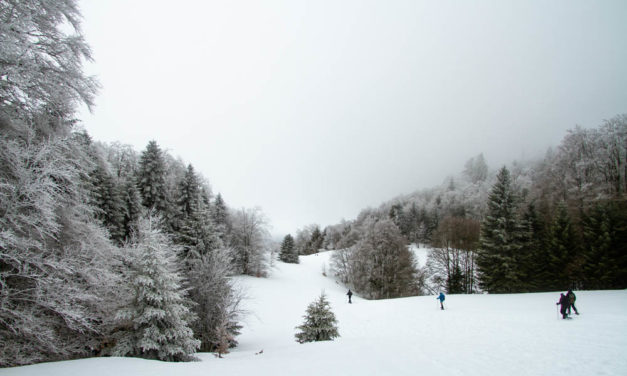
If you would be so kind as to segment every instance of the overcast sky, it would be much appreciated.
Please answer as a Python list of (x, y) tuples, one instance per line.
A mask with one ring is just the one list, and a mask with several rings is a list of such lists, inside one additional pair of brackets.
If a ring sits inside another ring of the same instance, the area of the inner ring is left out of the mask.
[(491, 168), (522, 158), (543, 154), (549, 146), (559, 144), (566, 131), (578, 124), (592, 129), (606, 119), (627, 111), (627, 1), (439, 1), (300, 1), (82, 0), (83, 31), (94, 53), (95, 63), (85, 68), (103, 84), (93, 114), (83, 113), (84, 126), (97, 141), (128, 143), (141, 152), (150, 140), (191, 164), (209, 180), (215, 194), (220, 191), (228, 205), (235, 208), (261, 206), (277, 236), (313, 223), (324, 226), (355, 217), (359, 211), (405, 193), (438, 185), (449, 175), (460, 172), (466, 160), (482, 152)]

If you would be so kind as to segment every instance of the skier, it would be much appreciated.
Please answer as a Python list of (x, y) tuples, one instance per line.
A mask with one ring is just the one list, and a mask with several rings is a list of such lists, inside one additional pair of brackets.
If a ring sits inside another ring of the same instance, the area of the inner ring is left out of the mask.
[(445, 296), (443, 292), (440, 292), (439, 296), (435, 299), (440, 301), (441, 310), (444, 310), (443, 303), (444, 299), (445, 301)]
[(348, 297), (348, 301), (351, 305), (352, 303), (351, 298), (353, 294), (351, 290), (349, 289), (347, 294), (346, 294)]
[(564, 320), (568, 318), (567, 312), (567, 309), (570, 305), (568, 297), (562, 293), (560, 295), (560, 300), (555, 304), (561, 306), (560, 308), (560, 312), (562, 315)]
[(572, 314), (571, 313), (571, 308), (574, 310), (576, 315), (580, 315), (579, 314), (575, 306), (575, 304), (576, 296), (572, 290), (568, 290), (567, 295), (569, 303), (568, 310), (568, 315)]

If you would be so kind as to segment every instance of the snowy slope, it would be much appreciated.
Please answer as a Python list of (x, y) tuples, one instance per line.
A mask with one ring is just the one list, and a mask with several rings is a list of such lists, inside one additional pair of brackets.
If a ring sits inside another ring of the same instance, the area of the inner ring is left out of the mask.
[[(497, 295), (447, 296), (445, 311), (440, 311), (435, 297), (430, 296), (378, 301), (366, 301), (354, 295), (352, 305), (347, 304), (346, 289), (331, 278), (322, 275), (323, 267), (328, 270), (330, 252), (301, 258), (300, 265), (277, 263), (270, 279), (240, 278), (241, 283), (248, 288), (247, 306), (251, 313), (239, 338), (240, 346), (221, 360), (210, 354), (199, 354), (202, 361), (190, 363), (168, 363), (138, 359), (100, 358), (43, 364), (0, 370), (0, 376), (19, 375), (80, 376), (167, 375), (256, 375), (446, 375), (627, 375), (627, 291), (577, 292), (577, 305), (582, 315), (570, 320), (558, 320), (555, 303), (560, 293)], [(294, 341), (294, 327), (300, 324), (307, 305), (317, 297), (324, 289), (339, 321), (340, 338), (330, 342), (299, 344)]]

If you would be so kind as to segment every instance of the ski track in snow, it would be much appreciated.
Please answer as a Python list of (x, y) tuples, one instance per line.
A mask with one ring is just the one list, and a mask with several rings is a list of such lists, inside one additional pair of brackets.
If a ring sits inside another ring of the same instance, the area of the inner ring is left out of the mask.
[[(367, 301), (353, 294), (353, 304), (348, 304), (345, 287), (322, 275), (323, 267), (328, 274), (330, 252), (301, 257), (298, 265), (277, 262), (269, 278), (236, 277), (247, 292), (246, 307), (251, 313), (245, 320), (238, 347), (220, 360), (212, 354), (198, 354), (201, 362), (171, 363), (129, 358), (97, 358), (39, 364), (30, 366), (0, 369), (0, 376), (44, 375), (48, 376), (201, 375), (300, 375), (479, 375), (483, 376), (512, 375), (627, 375), (627, 290), (611, 291), (577, 291), (577, 307), (582, 314), (570, 320), (559, 319), (556, 306), (560, 292), (530, 294), (492, 295), (448, 295), (445, 301), (445, 310), (441, 311), (435, 296), (427, 296), (375, 301)], [(339, 322), (340, 337), (334, 341), (300, 344), (294, 341), (295, 327), (301, 324), (306, 308), (323, 290), (326, 294)]]

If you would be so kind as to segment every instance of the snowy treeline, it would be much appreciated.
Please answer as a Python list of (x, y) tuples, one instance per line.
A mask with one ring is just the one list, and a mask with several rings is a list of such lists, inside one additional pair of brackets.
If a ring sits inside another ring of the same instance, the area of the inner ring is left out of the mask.
[[(618, 115), (595, 129), (575, 128), (569, 131), (559, 146), (548, 151), (545, 157), (539, 160), (516, 162), (497, 171), (490, 170), (482, 154), (470, 159), (459, 176), (447, 178), (441, 186), (416, 192), (384, 203), (378, 208), (364, 209), (356, 219), (329, 226), (321, 232), (316, 224), (297, 231), (296, 248), (302, 255), (314, 251), (311, 243), (321, 244), (322, 248), (339, 250), (335, 262), (336, 273), (359, 293), (372, 297), (376, 283), (369, 271), (363, 275), (348, 263), (347, 255), (355, 253), (369, 236), (369, 224), (391, 220), (402, 236), (404, 244), (424, 244), (432, 247), (426, 268), (416, 272), (417, 284), (428, 290), (444, 290), (450, 293), (550, 291), (574, 287), (581, 289), (627, 288), (627, 206), (625, 196), (627, 189), (627, 115)], [(321, 242), (313, 234), (323, 234)]]
[(167, 360), (189, 360), (197, 350), (227, 352), (239, 331), (241, 294), (230, 278), (234, 273), (265, 275), (269, 234), (260, 210), (229, 210), (220, 194), (214, 196), (207, 181), (190, 166), (162, 151), (154, 140), (140, 154), (123, 144), (106, 145), (93, 141), (86, 132), (76, 128), (75, 111), (79, 105), (91, 105), (99, 84), (82, 73), (82, 64), (91, 54), (81, 34), (77, 6), (74, 0), (24, 1), (4, 1), (0, 3), (0, 165), (0, 367), (95, 355), (137, 356)]

